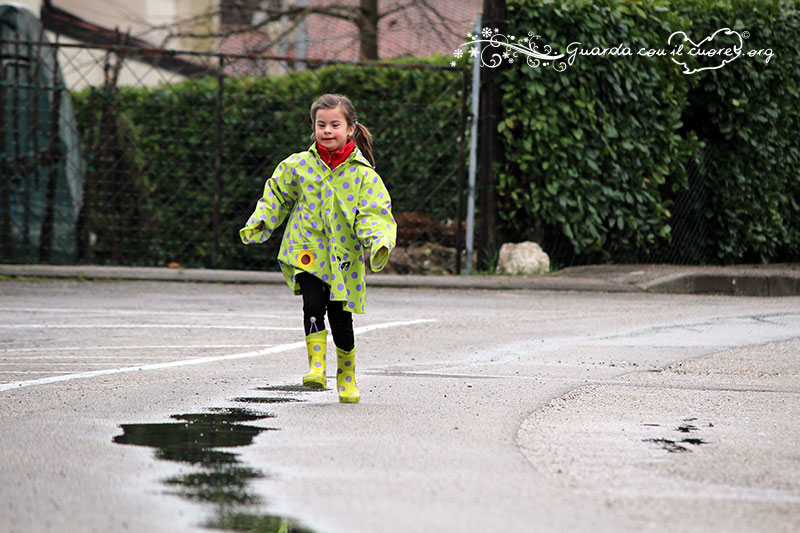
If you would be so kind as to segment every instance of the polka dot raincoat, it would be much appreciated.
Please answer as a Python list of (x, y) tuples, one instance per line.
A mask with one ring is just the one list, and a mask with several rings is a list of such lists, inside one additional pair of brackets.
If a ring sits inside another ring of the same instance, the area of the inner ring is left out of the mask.
[(365, 313), (365, 250), (371, 249), (368, 258), (373, 271), (383, 270), (396, 241), (396, 223), (391, 213), (391, 198), (380, 177), (358, 149), (334, 170), (327, 168), (313, 144), (307, 151), (294, 154), (282, 161), (265, 185), (263, 195), (258, 201), (255, 210), (240, 233), (242, 243), (264, 243), (288, 216), (288, 220), (279, 252), (278, 259), (287, 282), (295, 294), (300, 294), (300, 288), (295, 278), (297, 273), (308, 272), (330, 285), (331, 300), (343, 301), (346, 310), (357, 313)]

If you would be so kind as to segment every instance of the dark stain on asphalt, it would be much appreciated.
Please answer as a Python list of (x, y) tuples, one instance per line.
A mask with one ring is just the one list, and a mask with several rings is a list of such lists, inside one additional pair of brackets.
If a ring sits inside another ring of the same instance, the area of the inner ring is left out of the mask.
[(271, 404), (284, 403), (301, 402), (304, 401), (296, 398), (282, 397), (240, 397), (231, 399), (232, 402), (241, 403), (252, 403)]

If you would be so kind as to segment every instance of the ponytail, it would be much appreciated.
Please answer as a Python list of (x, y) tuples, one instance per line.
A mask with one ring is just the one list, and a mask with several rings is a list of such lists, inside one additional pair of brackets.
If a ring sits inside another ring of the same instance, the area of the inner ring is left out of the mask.
[(372, 147), (372, 135), (366, 127), (356, 121), (354, 125), (353, 141), (372, 166), (375, 167), (375, 162)]

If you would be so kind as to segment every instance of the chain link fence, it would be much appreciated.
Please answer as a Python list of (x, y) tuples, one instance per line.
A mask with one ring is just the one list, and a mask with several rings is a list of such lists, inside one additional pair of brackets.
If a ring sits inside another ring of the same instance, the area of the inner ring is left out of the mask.
[(261, 269), (274, 268), (279, 238), (261, 247), (243, 247), (237, 235), (260, 195), (265, 181), (282, 159), (311, 145), (312, 125), (308, 113), (311, 103), (322, 93), (344, 93), (354, 101), (361, 122), (373, 132), (376, 166), (391, 192), (396, 215), (419, 222), (406, 226), (399, 239), (412, 242), (434, 234), (447, 236), (449, 246), (457, 246), (459, 182), (464, 178), (467, 79), (466, 70), (428, 64), (371, 63), (367, 64), (325, 62), (269, 56), (199, 53), (9, 40), (0, 41), (0, 188), (2, 261), (8, 263), (71, 263)]
[[(22, 41), (0, 40), (0, 248), (2, 262), (262, 269), (276, 269), (278, 237), (259, 247), (240, 245), (238, 230), (248, 217), (269, 175), (280, 160), (311, 145), (308, 110), (315, 97), (327, 92), (349, 94), (360, 114), (359, 121), (374, 132), (377, 167), (392, 194), (400, 247), (392, 256), (394, 273), (448, 273), (457, 271), (464, 234), (459, 201), (465, 175), (468, 79), (466, 70), (432, 65), (334, 63), (269, 56), (217, 54)], [(618, 261), (688, 264), (713, 263), (707, 208), (709, 199), (708, 180), (716, 152), (708, 145), (688, 165), (689, 189), (665, 193), (672, 203), (672, 240), (637, 257), (613, 258)], [(592, 262), (592, 258), (574, 256), (572, 243), (556, 228), (544, 229), (542, 245), (558, 267)]]

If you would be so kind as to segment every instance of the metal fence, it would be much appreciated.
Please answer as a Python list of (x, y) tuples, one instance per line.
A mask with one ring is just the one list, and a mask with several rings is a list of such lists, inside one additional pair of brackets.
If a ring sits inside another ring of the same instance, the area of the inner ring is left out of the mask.
[(459, 181), (464, 176), (467, 77), (464, 69), (425, 65), (335, 63), (268, 56), (199, 53), (9, 40), (0, 41), (0, 191), (2, 262), (78, 263), (226, 268), (276, 268), (277, 238), (263, 247), (244, 247), (238, 240), (238, 230), (247, 219), (275, 165), (292, 153), (305, 150), (311, 143), (310, 103), (322, 93), (349, 94), (359, 113), (359, 120), (375, 134), (376, 167), (389, 188), (396, 213), (425, 212), (425, 216), (406, 215), (418, 223), (399, 237), (414, 240), (435, 232), (454, 248), (459, 244)]

